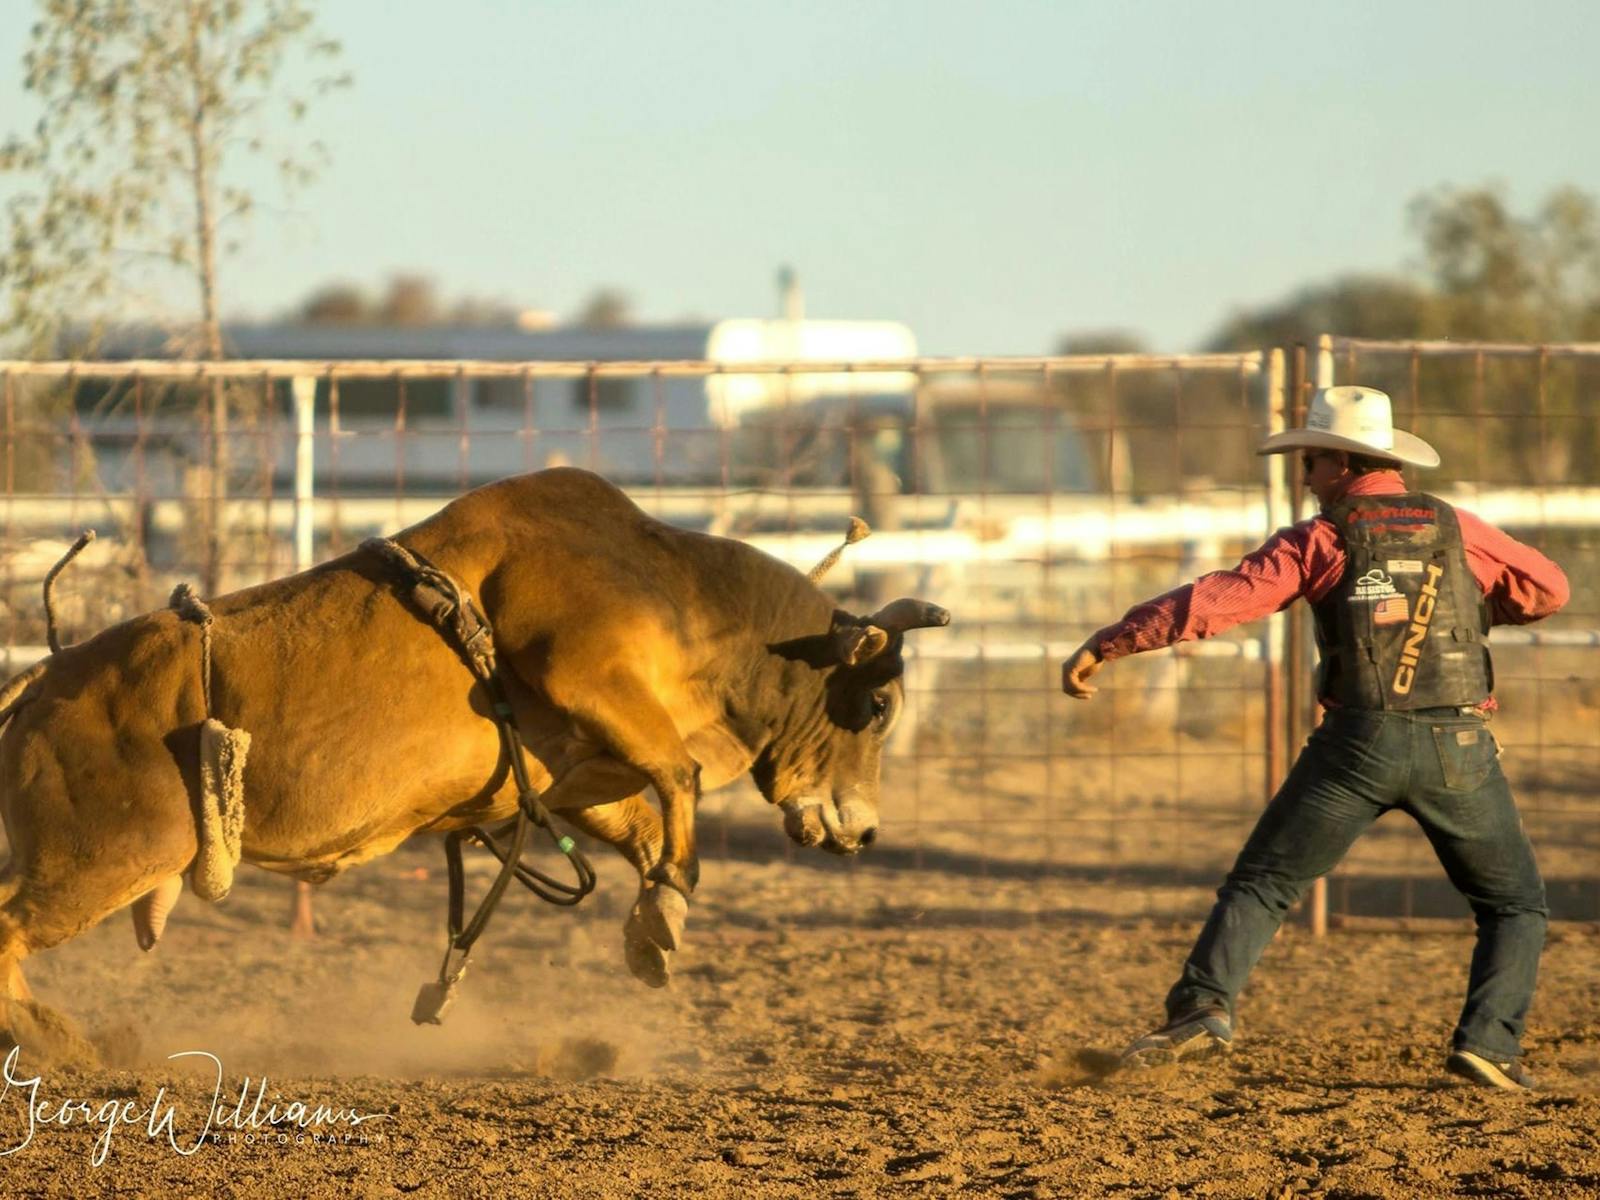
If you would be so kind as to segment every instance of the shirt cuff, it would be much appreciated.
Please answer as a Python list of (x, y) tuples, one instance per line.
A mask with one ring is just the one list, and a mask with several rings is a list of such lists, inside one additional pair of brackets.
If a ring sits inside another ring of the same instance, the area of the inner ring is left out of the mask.
[(1135, 653), (1132, 634), (1121, 622), (1099, 630), (1088, 639), (1086, 643), (1104, 663)]

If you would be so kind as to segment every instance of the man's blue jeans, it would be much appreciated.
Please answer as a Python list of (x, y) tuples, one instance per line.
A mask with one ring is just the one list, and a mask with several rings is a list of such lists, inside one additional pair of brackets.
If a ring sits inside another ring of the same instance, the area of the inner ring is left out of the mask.
[(1218, 894), (1219, 898), (1166, 1002), (1170, 1018), (1204, 1005), (1223, 1004), (1231, 1015), (1236, 996), (1289, 909), (1316, 878), (1332, 870), (1360, 834), (1384, 812), (1398, 807), (1420, 823), (1452, 883), (1472, 905), (1478, 927), (1466, 998), (1453, 1045), (1499, 1061), (1517, 1057), (1548, 921), (1544, 887), (1485, 721), (1467, 710), (1437, 707), (1408, 713), (1356, 710), (1329, 710), (1259, 821)]

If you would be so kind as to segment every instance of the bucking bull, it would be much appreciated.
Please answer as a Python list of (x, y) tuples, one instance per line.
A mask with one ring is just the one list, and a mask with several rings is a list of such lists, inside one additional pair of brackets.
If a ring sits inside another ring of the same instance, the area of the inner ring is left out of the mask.
[[(50, 656), (0, 689), (0, 808), (12, 856), (0, 874), (0, 1045), (68, 1037), (71, 1025), (33, 1001), (20, 969), (26, 955), (59, 944), (131, 903), (140, 946), (153, 945), (200, 847), (201, 727), (210, 717), (251, 737), (243, 778), (242, 861), (315, 882), (391, 851), (409, 836), (503, 823), (517, 812), (518, 791), (484, 691), (437, 629), (404, 600), (390, 563), (366, 546), (316, 568), (212, 600), (207, 664), (202, 663), (201, 626), (170, 609), (137, 617)], [(900, 600), (865, 618), (839, 611), (806, 575), (740, 542), (682, 530), (652, 519), (606, 481), (578, 469), (553, 469), (478, 487), (393, 539), (476, 596), (487, 618), (532, 781), (548, 811), (616, 849), (639, 872), (640, 893), (623, 930), (626, 965), (645, 984), (664, 985), (698, 875), (693, 816), (699, 794), (749, 772), (795, 842), (851, 855), (876, 836), (881, 748), (902, 707), (903, 633), (949, 622), (948, 612), (918, 600)]]

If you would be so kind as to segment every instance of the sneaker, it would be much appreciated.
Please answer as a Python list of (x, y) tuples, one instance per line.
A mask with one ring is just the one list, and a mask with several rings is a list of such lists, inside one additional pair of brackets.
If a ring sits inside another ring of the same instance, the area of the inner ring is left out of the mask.
[(1186, 1061), (1197, 1061), (1227, 1053), (1231, 1048), (1232, 1036), (1231, 1021), (1225, 1009), (1218, 1005), (1195, 1010), (1169, 1021), (1166, 1025), (1132, 1042), (1121, 1056), (1120, 1065), (1125, 1068), (1144, 1068)]
[(1511, 1091), (1525, 1091), (1534, 1089), (1534, 1080), (1517, 1059), (1506, 1061), (1493, 1060), (1469, 1051), (1457, 1049), (1448, 1056), (1445, 1067), (1448, 1072), (1481, 1086)]

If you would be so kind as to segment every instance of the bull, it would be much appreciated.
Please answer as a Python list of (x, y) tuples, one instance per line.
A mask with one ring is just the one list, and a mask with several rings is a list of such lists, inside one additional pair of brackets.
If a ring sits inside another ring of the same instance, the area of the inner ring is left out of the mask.
[[(366, 546), (308, 571), (213, 599), (205, 680), (197, 626), (169, 609), (135, 618), (50, 656), (0, 690), (0, 809), (12, 856), (0, 873), (0, 1039), (48, 1043), (61, 1018), (34, 1002), (20, 969), (25, 956), (58, 944), (130, 904), (141, 947), (154, 946), (185, 874), (196, 871), (201, 725), (212, 717), (251, 735), (243, 779), (242, 860), (314, 883), (389, 852), (417, 832), (439, 834), (506, 821), (518, 810), (518, 790), (485, 693), (456, 652), (401, 596), (387, 563)], [(615, 487), (589, 472), (563, 467), (499, 481), (467, 493), (394, 539), (475, 594), (491, 625), (505, 692), (544, 806), (582, 832), (611, 845), (637, 870), (640, 891), (624, 926), (623, 956), (632, 975), (653, 987), (667, 983), (699, 873), (693, 820), (699, 795), (749, 772), (795, 842), (852, 855), (876, 837), (881, 750), (903, 704), (903, 634), (949, 621), (943, 608), (900, 599), (864, 619), (838, 610), (808, 576), (743, 543), (675, 528), (649, 517)]]

